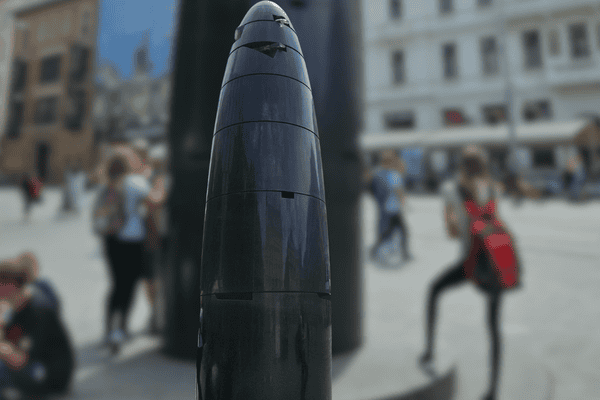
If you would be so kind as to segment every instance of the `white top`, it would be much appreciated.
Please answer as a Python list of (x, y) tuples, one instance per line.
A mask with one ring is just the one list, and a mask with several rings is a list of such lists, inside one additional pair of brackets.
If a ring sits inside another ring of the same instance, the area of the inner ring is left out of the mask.
[(466, 212), (465, 207), (460, 195), (457, 182), (454, 180), (446, 180), (441, 187), (441, 193), (444, 200), (444, 206), (451, 205), (458, 218), (459, 239), (461, 243), (461, 259), (467, 256), (470, 250), (471, 240), (469, 232), (469, 218)]
[(130, 242), (140, 242), (144, 240), (146, 235), (146, 225), (145, 220), (146, 216), (142, 202), (148, 195), (151, 189), (150, 183), (144, 176), (137, 174), (130, 174), (124, 178), (123, 190), (124, 192), (124, 200), (125, 222), (121, 230), (118, 235), (119, 240)]

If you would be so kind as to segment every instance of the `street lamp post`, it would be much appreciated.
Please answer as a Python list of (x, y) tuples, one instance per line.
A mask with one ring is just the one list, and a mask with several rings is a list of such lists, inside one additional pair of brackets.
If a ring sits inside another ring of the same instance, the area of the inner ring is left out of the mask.
[[(505, 85), (506, 107), (507, 111), (506, 115), (506, 119), (508, 126), (509, 135), (508, 142), (508, 163), (510, 164), (516, 163), (516, 141), (517, 143), (515, 121), (513, 113), (513, 102), (512, 83), (510, 77), (510, 65), (508, 55), (508, 37), (507, 28), (509, 16), (506, 10), (509, 4), (508, 0), (505, 0), (505, 4), (502, 11), (501, 26), (501, 39), (502, 41), (501, 50), (503, 64), (502, 68), (505, 76)], [(511, 165), (508, 165), (507, 168), (511, 169)], [(519, 168), (516, 165), (514, 169)], [(511, 172), (517, 172), (516, 169)]]

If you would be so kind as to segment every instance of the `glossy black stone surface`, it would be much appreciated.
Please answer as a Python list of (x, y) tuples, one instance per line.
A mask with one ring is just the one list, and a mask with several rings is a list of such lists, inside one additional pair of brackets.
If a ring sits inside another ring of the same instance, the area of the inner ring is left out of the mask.
[(320, 145), (318, 138), (310, 131), (294, 125), (269, 122), (255, 122), (235, 125), (220, 131), (214, 136), (207, 200), (230, 193), (245, 191), (266, 190), (285, 191), (309, 195), (325, 201)]
[(240, 47), (259, 42), (271, 42), (280, 43), (295, 50), (297, 52), (301, 53), (301, 47), (296, 33), (287, 25), (280, 23), (276, 23), (272, 20), (270, 21), (259, 21), (248, 24), (242, 27), (238, 28), (238, 38), (233, 44), (231, 50), (233, 52)]
[(325, 202), (310, 196), (274, 191), (258, 191), (225, 195), (209, 200), (206, 207), (201, 283), (201, 294), (248, 292), (287, 291), (325, 293), (330, 293), (328, 242)]
[(287, 77), (288, 72), (282, 69), (281, 75), (247, 75), (231, 81), (224, 86), (221, 91), (215, 126), (215, 133), (229, 126), (240, 123), (262, 121), (283, 122), (299, 126), (316, 133), (317, 129), (312, 94), (309, 88), (297, 80)]
[(313, 399), (326, 400), (331, 399), (331, 305), (329, 300), (312, 293), (253, 293), (251, 299), (219, 299), (214, 295), (200, 297), (203, 317), (200, 331), (202, 347), (200, 353), (202, 357), (198, 364), (197, 385), (201, 399), (207, 400), (220, 399), (242, 399), (247, 400), (262, 399)]
[(260, 1), (252, 6), (243, 19), (239, 25), (243, 26), (250, 23), (258, 21), (274, 21), (281, 18), (285, 19), (291, 28), (294, 29), (292, 24), (287, 14), (279, 5), (274, 2), (270, 1)]
[(197, 360), (197, 398), (205, 399), (331, 399), (331, 315), (329, 245), (321, 155), (314, 104), (307, 70), (297, 38), (284, 12), (274, 2), (262, 1), (250, 9), (235, 33), (236, 42), (229, 57), (220, 94), (212, 144), (209, 181), (206, 197), (200, 287), (201, 308)]
[(288, 77), (300, 81), (310, 89), (310, 85), (305, 62), (301, 54), (296, 51), (289, 48), (285, 51), (276, 51), (272, 56), (264, 53), (253, 48), (245, 47), (240, 47), (230, 55), (223, 80), (223, 85), (232, 80), (244, 75), (259, 74), (281, 74), (283, 69)]

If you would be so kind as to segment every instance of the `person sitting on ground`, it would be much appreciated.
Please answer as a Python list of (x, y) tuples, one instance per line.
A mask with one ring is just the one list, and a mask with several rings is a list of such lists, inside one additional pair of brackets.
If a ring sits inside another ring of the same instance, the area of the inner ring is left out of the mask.
[(0, 261), (0, 396), (8, 396), (10, 392), (22, 395), (35, 396), (63, 393), (69, 390), (74, 370), (74, 357), (70, 340), (60, 317), (60, 306), (56, 295), (51, 285), (47, 282), (38, 278), (39, 265), (35, 256), (30, 252), (25, 252), (17, 257)]

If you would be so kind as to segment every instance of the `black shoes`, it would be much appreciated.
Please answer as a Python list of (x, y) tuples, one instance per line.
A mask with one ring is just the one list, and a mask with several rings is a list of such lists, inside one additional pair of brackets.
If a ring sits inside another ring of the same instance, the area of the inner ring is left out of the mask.
[(435, 377), (436, 375), (433, 365), (433, 358), (431, 353), (426, 352), (419, 360), (419, 365), (422, 370), (428, 375), (431, 377)]

